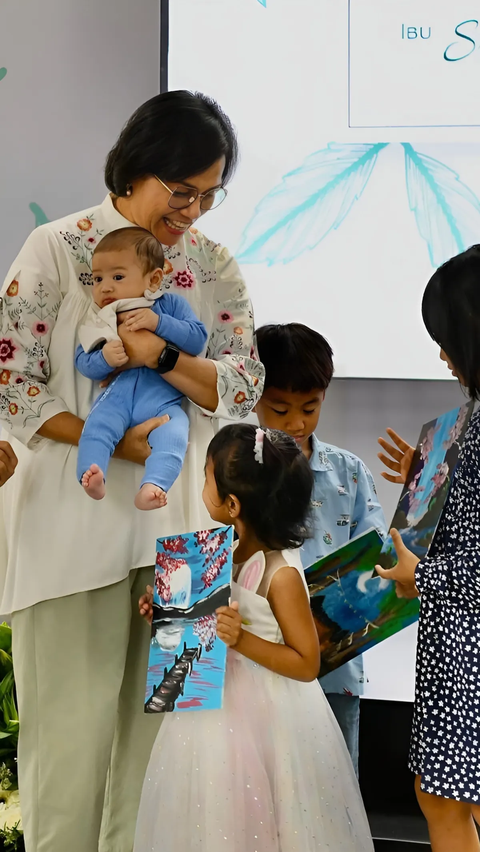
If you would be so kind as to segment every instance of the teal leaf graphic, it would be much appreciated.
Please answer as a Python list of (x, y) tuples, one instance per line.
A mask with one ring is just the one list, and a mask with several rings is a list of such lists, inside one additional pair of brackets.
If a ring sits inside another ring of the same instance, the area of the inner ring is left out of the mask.
[(259, 3), (264, 7), (266, 7), (267, 3), (267, 0), (258, 0)]
[(0, 81), (2, 81), (5, 77), (7, 73), (7, 69), (5, 67), (1, 67), (0, 70)]
[(34, 202), (29, 204), (29, 208), (35, 217), (35, 228), (39, 227), (39, 226), (47, 223), (50, 221), (40, 206)]
[(474, 243), (479, 242), (480, 226), (480, 201), (471, 189), (461, 181), (457, 173), (440, 161), (422, 154), (415, 150), (411, 144), (404, 143), (407, 193), (410, 207), (415, 216), (418, 231), (427, 244), (432, 266), (437, 267), (451, 257), (461, 252)]
[(260, 201), (243, 233), (237, 256), (242, 263), (289, 263), (306, 251), (314, 248), (332, 231), (339, 227), (363, 192), (371, 175), (379, 153), (389, 143), (365, 144), (354, 143), (350, 144), (329, 143), (328, 147), (309, 156), (300, 167), (289, 173)]

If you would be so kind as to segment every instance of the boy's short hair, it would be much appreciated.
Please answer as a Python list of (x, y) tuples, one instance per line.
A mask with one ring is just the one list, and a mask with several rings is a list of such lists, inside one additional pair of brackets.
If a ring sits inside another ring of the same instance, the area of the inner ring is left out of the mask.
[(163, 270), (165, 260), (162, 246), (155, 236), (145, 229), (135, 226), (133, 227), (126, 227), (112, 231), (102, 238), (96, 247), (94, 254), (103, 252), (118, 251), (134, 248), (142, 269), (144, 276), (158, 268)]
[(307, 393), (314, 389), (326, 390), (330, 383), (334, 372), (332, 349), (326, 339), (316, 331), (302, 324), (292, 323), (288, 324), (265, 325), (257, 330), (256, 336), (259, 358), (265, 368), (265, 389), (272, 387), (291, 392)]

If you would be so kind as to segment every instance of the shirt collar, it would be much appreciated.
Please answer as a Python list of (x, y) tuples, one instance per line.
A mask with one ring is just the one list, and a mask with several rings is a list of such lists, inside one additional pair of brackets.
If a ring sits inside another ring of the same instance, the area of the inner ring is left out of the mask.
[(126, 227), (133, 227), (135, 224), (127, 219), (115, 208), (111, 194), (108, 194), (100, 206), (101, 214), (110, 230), (115, 230)]
[(319, 441), (319, 440), (315, 434), (311, 435), (312, 441), (312, 454), (310, 460), (310, 466), (313, 471), (325, 472), (333, 470), (333, 466), (329, 460), (325, 448), (326, 445)]

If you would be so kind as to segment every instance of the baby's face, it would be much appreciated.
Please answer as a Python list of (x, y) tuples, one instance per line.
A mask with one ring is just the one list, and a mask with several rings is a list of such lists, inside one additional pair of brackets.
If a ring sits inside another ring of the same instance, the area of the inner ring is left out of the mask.
[(149, 284), (149, 275), (144, 275), (134, 248), (130, 248), (120, 251), (101, 252), (94, 254), (92, 262), (93, 290), (93, 300), (100, 309), (113, 302), (121, 299), (142, 297)]

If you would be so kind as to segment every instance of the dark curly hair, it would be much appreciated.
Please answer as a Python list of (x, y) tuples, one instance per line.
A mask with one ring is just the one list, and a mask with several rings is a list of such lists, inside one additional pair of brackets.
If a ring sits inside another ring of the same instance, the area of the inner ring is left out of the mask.
[(250, 424), (230, 424), (221, 429), (212, 440), (207, 451), (207, 460), (212, 460), (216, 485), (220, 497), (223, 501), (231, 494), (237, 497), (241, 505), (241, 518), (264, 545), (273, 550), (300, 548), (308, 536), (308, 520), (313, 482), (313, 476), (309, 463), (293, 438), (279, 431), (264, 430), (263, 451), (263, 464), (256, 459), (255, 451), (257, 427)]

